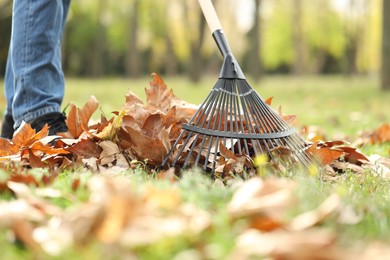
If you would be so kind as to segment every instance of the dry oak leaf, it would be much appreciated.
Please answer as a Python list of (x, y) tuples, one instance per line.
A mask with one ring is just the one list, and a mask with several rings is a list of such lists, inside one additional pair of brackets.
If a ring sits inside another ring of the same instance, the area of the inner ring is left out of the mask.
[(337, 150), (332, 148), (333, 145), (330, 145), (327, 141), (326, 145), (323, 145), (317, 141), (317, 142), (313, 143), (305, 152), (310, 156), (313, 157), (319, 161), (322, 165), (326, 165), (331, 163), (335, 160), (341, 157), (344, 153), (343, 151)]
[(283, 230), (265, 233), (253, 229), (249, 229), (237, 238), (236, 245), (228, 259), (230, 260), (239, 259), (283, 259), (294, 260), (311, 259), (334, 260), (351, 260), (356, 259), (356, 256), (337, 246), (335, 234), (323, 229), (314, 229), (294, 232), (282, 231)]
[(147, 101), (147, 108), (153, 112), (159, 110), (163, 112), (163, 113), (167, 113), (171, 107), (176, 106), (177, 111), (176, 112), (178, 118), (186, 119), (188, 120), (197, 110), (198, 106), (191, 104), (176, 97), (173, 93), (172, 89), (168, 90), (167, 86), (161, 77), (157, 73), (152, 73), (153, 80), (150, 83), (149, 88), (145, 89)]
[(271, 106), (274, 96), (273, 98), (272, 96), (268, 98), (265, 100), (265, 103), (269, 106)]
[(168, 130), (162, 129), (160, 133), (157, 137), (150, 137), (130, 127), (126, 127), (126, 130), (131, 138), (132, 144), (129, 149), (133, 150), (139, 158), (137, 159), (143, 160), (148, 159), (148, 163), (154, 166), (159, 166), (168, 153), (168, 148), (163, 144), (169, 143), (169, 141), (163, 141), (162, 139), (167, 137), (167, 135), (162, 134)]
[[(69, 137), (76, 138), (78, 138), (83, 132), (88, 130), (88, 124), (90, 119), (93, 114), (97, 109), (99, 105), (99, 103), (96, 98), (95, 96), (91, 96), (84, 106), (81, 109), (77, 107), (73, 104), (70, 104), (70, 108), (67, 118), (68, 133), (63, 136)], [(67, 136), (70, 135), (72, 136)]]
[(387, 142), (390, 142), (390, 124), (383, 124), (370, 135), (370, 142), (373, 144), (379, 144)]
[(151, 111), (154, 111), (159, 110), (165, 113), (170, 109), (172, 99), (175, 97), (171, 88), (169, 91), (166, 85), (162, 78), (157, 74), (156, 73), (152, 73), (153, 80), (150, 83), (150, 87), (145, 89), (146, 94), (147, 106)]
[(289, 225), (289, 230), (303, 230), (312, 227), (317, 224), (321, 222), (328, 217), (333, 213), (336, 213), (341, 204), (341, 198), (336, 194), (332, 194), (317, 208), (311, 211), (306, 212), (301, 214), (297, 216), (292, 220), (290, 221)]
[(12, 143), (7, 139), (3, 138), (0, 138), (0, 155), (1, 157), (6, 156), (17, 154), (19, 151), (19, 146), (16, 145)]
[(253, 227), (265, 231), (269, 231), (283, 226), (283, 215), (295, 201), (295, 197), (293, 195), (293, 188), (295, 187), (295, 183), (286, 179), (274, 178), (263, 180), (259, 178), (253, 178), (243, 183), (234, 194), (228, 206), (228, 211), (233, 218), (250, 218)]
[(25, 123), (17, 129), (12, 139), (12, 143), (19, 147), (20, 148), (25, 148), (29, 147), (36, 142), (42, 139), (48, 135), (48, 127), (47, 123), (37, 134), (36, 132), (31, 126), (31, 125)]

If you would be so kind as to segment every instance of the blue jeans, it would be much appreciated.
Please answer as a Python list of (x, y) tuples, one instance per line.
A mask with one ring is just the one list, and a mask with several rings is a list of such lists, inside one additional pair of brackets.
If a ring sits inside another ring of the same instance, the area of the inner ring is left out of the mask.
[(64, 94), (64, 77), (61, 64), (61, 50), (62, 36), (70, 3), (70, 0), (13, 0), (13, 14), (11, 40), (6, 69), (5, 82), (5, 93), (7, 104), (5, 115), (12, 115), (15, 122), (14, 126), (15, 130), (24, 121), (29, 123), (41, 116), (53, 112), (60, 112), (60, 109)]

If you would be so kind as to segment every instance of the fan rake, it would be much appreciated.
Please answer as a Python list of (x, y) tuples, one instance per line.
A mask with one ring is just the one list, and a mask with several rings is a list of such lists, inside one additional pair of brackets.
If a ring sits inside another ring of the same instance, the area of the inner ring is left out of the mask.
[(288, 151), (288, 163), (299, 163), (308, 168), (313, 164), (313, 160), (306, 152), (307, 144), (287, 122), (270, 107), (248, 83), (238, 63), (232, 53), (212, 4), (210, 0), (198, 0), (212, 33), (214, 39), (224, 59), (219, 78), (209, 94), (191, 118), (188, 123), (183, 124), (181, 132), (162, 164), (163, 168), (167, 164), (172, 167), (179, 166), (183, 168), (198, 167), (206, 171), (214, 172), (221, 154), (229, 150), (229, 153), (237, 158), (242, 157), (251, 158), (261, 155), (265, 155), (274, 161), (280, 161), (276, 154), (283, 148)]

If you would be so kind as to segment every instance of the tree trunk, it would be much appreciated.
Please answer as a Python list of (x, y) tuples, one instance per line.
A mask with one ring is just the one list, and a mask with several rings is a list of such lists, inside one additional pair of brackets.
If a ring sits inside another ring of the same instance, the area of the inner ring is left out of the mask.
[(299, 75), (305, 72), (305, 51), (303, 35), (302, 28), (303, 24), (302, 19), (302, 0), (295, 0), (291, 2), (293, 4), (292, 8), (293, 16), (292, 14), (293, 37), (294, 58), (292, 69), (294, 74)]
[(382, 53), (381, 58), (382, 56), (381, 77), (381, 90), (386, 91), (390, 91), (390, 14), (390, 1), (386, 0), (383, 0), (382, 21)]
[(165, 68), (166, 74), (172, 76), (177, 74), (178, 68), (178, 60), (173, 47), (174, 45), (172, 40), (169, 34), (167, 32), (165, 36), (165, 40), (167, 51), (166, 49)]
[[(189, 64), (188, 65), (188, 69), (189, 77), (192, 82), (197, 82), (201, 79), (202, 69), (203, 68), (202, 63), (202, 59), (201, 48), (204, 40), (206, 23), (205, 19), (202, 12), (201, 12), (199, 7), (199, 21), (197, 29), (198, 29), (198, 37), (195, 39), (191, 40), (190, 45), (190, 54), (191, 60)], [(187, 13), (191, 11), (191, 12), (194, 10), (188, 10), (188, 6), (185, 4), (185, 12)]]
[(102, 23), (101, 18), (106, 10), (107, 4), (107, 0), (101, 0), (97, 2), (98, 4), (97, 20), (96, 25), (97, 27), (96, 36), (93, 47), (92, 48), (93, 52), (91, 53), (90, 70), (90, 74), (95, 77), (100, 77), (103, 75), (104, 71), (104, 52), (106, 43), (105, 40), (106, 31), (105, 27)]
[(248, 34), (249, 43), (250, 43), (248, 50), (248, 71), (255, 81), (259, 81), (263, 73), (263, 68), (261, 58), (259, 53), (261, 49), (261, 20), (260, 16), (261, 4), (261, 0), (255, 0), (254, 19), (254, 23), (251, 29)]
[(140, 76), (140, 58), (139, 51), (137, 47), (138, 36), (139, 18), (139, 10), (140, 0), (134, 0), (133, 7), (131, 15), (130, 14), (129, 25), (130, 31), (128, 41), (128, 47), (126, 52), (125, 63), (125, 73), (127, 77), (131, 77), (136, 78)]

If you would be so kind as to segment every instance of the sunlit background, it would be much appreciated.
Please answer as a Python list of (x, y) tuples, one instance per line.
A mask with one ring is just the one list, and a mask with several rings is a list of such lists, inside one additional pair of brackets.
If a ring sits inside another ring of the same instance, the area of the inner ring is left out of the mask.
[[(214, 0), (214, 4), (233, 51), (243, 70), (257, 80), (267, 74), (286, 73), (298, 75), (309, 74), (327, 74), (334, 73), (346, 75), (356, 74), (377, 75), (380, 67), (381, 18), (382, 0)], [(213, 73), (218, 72), (220, 65), (220, 56), (196, 0), (84, 0), (72, 2), (63, 44), (63, 65), (66, 75), (71, 76), (93, 77), (114, 76), (138, 77), (155, 72), (165, 75), (183, 75), (194, 81), (198, 81), (206, 72)], [(0, 78), (4, 75), (6, 59), (11, 27), (12, 0), (0, 0)]]

